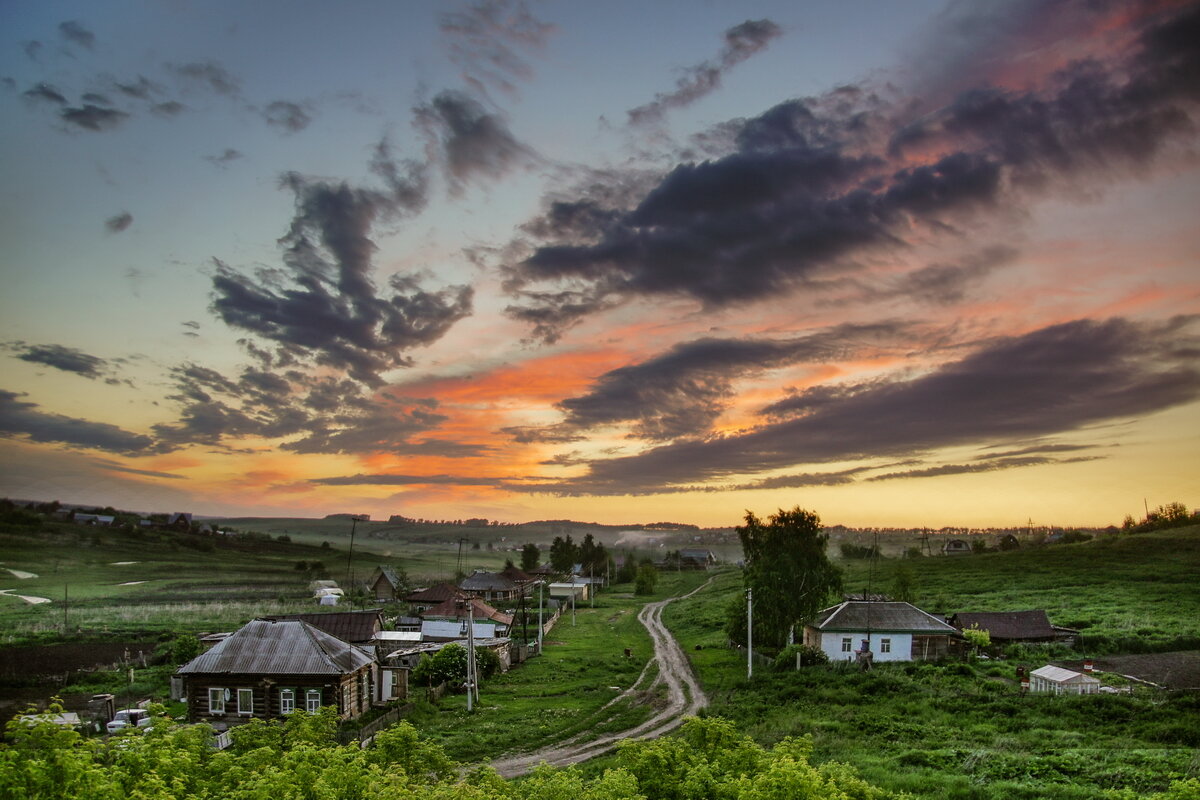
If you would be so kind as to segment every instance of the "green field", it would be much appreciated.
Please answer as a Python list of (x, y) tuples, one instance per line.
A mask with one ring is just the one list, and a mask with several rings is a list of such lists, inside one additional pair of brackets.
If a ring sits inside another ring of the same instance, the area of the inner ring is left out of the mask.
[[(740, 573), (721, 574), (714, 589), (667, 607), (664, 617), (690, 656), (712, 701), (708, 714), (728, 718), (762, 745), (771, 745), (788, 736), (809, 735), (814, 742), (814, 761), (848, 761), (872, 784), (921, 797), (958, 798), (1125, 798), (1168, 789), (1171, 781), (1200, 776), (1200, 697), (1139, 687), (1132, 696), (1057, 697), (1021, 696), (1015, 674), (1017, 664), (1038, 668), (1048, 656), (1030, 647), (1021, 660), (882, 665), (867, 674), (835, 666), (776, 672), (761, 666), (747, 682), (745, 653), (726, 648), (723, 627), (729, 603), (741, 593)], [(1083, 623), (1087, 634), (1080, 652), (1110, 652), (1135, 636), (1138, 648), (1164, 650), (1194, 645), (1200, 611), (1195, 579), (1200, 572), (1200, 529), (1190, 528), (1080, 544), (973, 557), (920, 559), (913, 564), (925, 597), (942, 598), (936, 611), (1046, 609), (1053, 621)], [(859, 579), (870, 579), (866, 563), (851, 568), (847, 583), (857, 591)], [(876, 567), (875, 580), (900, 563), (884, 561)]]

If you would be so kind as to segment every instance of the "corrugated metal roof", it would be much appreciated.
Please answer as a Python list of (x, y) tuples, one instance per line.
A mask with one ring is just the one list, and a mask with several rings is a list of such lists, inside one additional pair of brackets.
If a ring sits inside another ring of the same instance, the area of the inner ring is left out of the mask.
[[(452, 599), (433, 607), (422, 613), (423, 619), (439, 619), (464, 620), (468, 618), (467, 600)], [(496, 621), (506, 625), (511, 624), (513, 616), (502, 613), (478, 598), (470, 598), (469, 602), (474, 609), (474, 618), (478, 621), (487, 619)]]
[(961, 631), (973, 627), (989, 632), (992, 639), (1009, 640), (1054, 638), (1055, 633), (1044, 610), (1035, 610), (1004, 612), (970, 612), (954, 614), (951, 618), (952, 624)]
[(466, 591), (492, 591), (511, 592), (517, 588), (516, 584), (501, 574), (477, 570), (470, 576), (464, 579), (460, 584), (460, 588)]
[(846, 601), (839, 605), (828, 608), (819, 613), (812, 626), (829, 631), (861, 631), (869, 628), (876, 631), (886, 631), (924, 633), (958, 633), (954, 627), (906, 602), (878, 602)]
[(375, 633), (383, 628), (381, 609), (370, 609), (358, 611), (320, 612), (270, 616), (265, 619), (284, 620), (300, 620), (344, 641), (355, 643), (364, 643), (372, 639)]
[(180, 674), (256, 674), (337, 675), (356, 671), (374, 660), (367, 652), (299, 620), (276, 620), (257, 619), (250, 622), (208, 651), (178, 669)]

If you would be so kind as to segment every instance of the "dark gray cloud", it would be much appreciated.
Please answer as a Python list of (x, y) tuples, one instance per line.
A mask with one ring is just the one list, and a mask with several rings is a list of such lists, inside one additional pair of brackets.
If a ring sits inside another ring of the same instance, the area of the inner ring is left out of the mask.
[(124, 231), (129, 228), (133, 221), (133, 217), (131, 213), (124, 211), (106, 220), (105, 225), (108, 231), (115, 233)]
[(69, 42), (79, 45), (88, 49), (92, 49), (95, 42), (95, 35), (81, 24), (77, 21), (71, 20), (59, 24), (58, 29), (61, 36)]
[(118, 81), (114, 82), (114, 86), (123, 94), (129, 97), (142, 100), (148, 100), (155, 94), (161, 92), (161, 87), (143, 76), (139, 75), (137, 81), (122, 82)]
[(351, 476), (344, 476), (310, 479), (309, 483), (320, 485), (349, 486), (356, 485), (445, 485), (480, 486), (494, 486), (502, 483), (503, 479), (497, 478), (475, 477), (447, 475), (356, 474)]
[(152, 104), (150, 108), (153, 113), (160, 116), (169, 118), (174, 117), (183, 112), (186, 108), (182, 103), (172, 100)]
[(632, 423), (631, 436), (657, 441), (706, 435), (735, 393), (734, 381), (761, 374), (764, 370), (801, 363), (828, 363), (893, 349), (902, 336), (910, 347), (917, 326), (898, 322), (883, 322), (869, 325), (842, 325), (802, 337), (783, 339), (703, 339), (680, 344), (660, 356), (602, 374), (589, 394), (560, 401), (557, 406), (564, 414), (563, 422), (542, 433), (552, 441), (593, 428)]
[(483, 0), (462, 11), (446, 12), (439, 15), (439, 25), (447, 43), (451, 59), (460, 67), (463, 80), (482, 96), (488, 96), (489, 88), (516, 94), (516, 81), (528, 81), (534, 72), (522, 52), (534, 53), (540, 51), (556, 29), (554, 25), (540, 21), (531, 13), (524, 2), (509, 0)]
[(32, 100), (42, 100), (51, 102), (60, 105), (66, 105), (68, 102), (65, 96), (54, 87), (49, 84), (42, 82), (27, 90), (23, 94), (23, 96)]
[(22, 395), (0, 389), (0, 436), (21, 437), (35, 442), (61, 444), (122, 454), (146, 454), (154, 451), (154, 441), (151, 437), (130, 432), (110, 424), (96, 422), (40, 411), (37, 404), (19, 399)]
[(243, 154), (239, 151), (233, 148), (227, 148), (219, 155), (204, 156), (204, 160), (208, 161), (213, 164), (222, 168), (233, 161), (242, 158)]
[(945, 476), (952, 475), (984, 473), (1017, 468), (1054, 464), (1086, 462), (1104, 458), (1099, 456), (1076, 457), (1065, 459), (1058, 459), (1042, 456), (1027, 456), (1025, 457), (1009, 457), (965, 464), (944, 464), (931, 467), (880, 474), (865, 479), (872, 482), (889, 480)]
[(248, 366), (233, 378), (199, 365), (187, 364), (174, 368), (175, 393), (168, 398), (180, 405), (178, 420), (152, 428), (162, 447), (196, 444), (227, 448), (230, 441), (245, 438), (286, 439), (278, 448), (297, 453), (360, 454), (382, 452), (398, 455), (477, 456), (488, 453), (486, 446), (428, 438), (447, 417), (435, 411), (435, 404), (427, 400), (370, 396), (354, 381), (315, 376), (299, 370), (288, 370), (282, 374)]
[(98, 132), (109, 130), (118, 126), (131, 115), (126, 112), (117, 109), (101, 107), (91, 104), (85, 104), (80, 107), (69, 107), (61, 110), (60, 117), (70, 125), (87, 130)]
[(735, 66), (766, 48), (772, 40), (783, 34), (782, 30), (773, 22), (767, 19), (757, 20), (748, 20), (727, 30), (724, 35), (725, 45), (716, 59), (706, 61), (686, 69), (677, 82), (674, 90), (668, 93), (658, 93), (653, 101), (628, 111), (629, 122), (634, 125), (645, 125), (660, 122), (669, 110), (688, 106), (719, 88), (723, 75)]
[(428, 159), (440, 165), (447, 176), (452, 193), (460, 193), (468, 183), (480, 178), (493, 179), (500, 178), (517, 168), (533, 163), (537, 158), (533, 151), (517, 140), (499, 116), (486, 110), (480, 103), (464, 93), (444, 90), (429, 103), (414, 108), (415, 123), (426, 135)]
[(299, 132), (307, 128), (312, 121), (312, 117), (301, 105), (286, 101), (275, 101), (268, 104), (263, 111), (263, 117), (269, 125), (280, 128), (291, 133)]
[[(818, 286), (823, 278), (861, 274), (875, 255), (907, 249), (915, 230), (958, 243), (983, 212), (1011, 211), (1067, 182), (1102, 182), (1149, 167), (1170, 143), (1194, 139), (1200, 56), (1192, 45), (1200, 10), (1194, 7), (1160, 12), (1129, 47), (1108, 57), (1069, 64), (1034, 90), (983, 88), (961, 91), (946, 106), (914, 118), (907, 97), (892, 101), (866, 87), (843, 87), (823, 97), (787, 101), (752, 119), (727, 124), (713, 141), (731, 142), (731, 150), (708, 160), (680, 163), (634, 201), (589, 206), (592, 195), (579, 198), (576, 215), (557, 215), (569, 200), (559, 197), (546, 215), (525, 226), (528, 237), (513, 244), (513, 252), (528, 253), (507, 266), (508, 288), (519, 298), (512, 315), (541, 325), (548, 340), (587, 312), (636, 298), (689, 297), (710, 308), (734, 306)], [(971, 275), (936, 269), (911, 276), (910, 292), (937, 300), (955, 297), (954, 281)]]
[(23, 342), (10, 342), (6, 347), (17, 352), (17, 358), (32, 363), (40, 364), (93, 379), (103, 377), (109, 366), (107, 361), (74, 348), (58, 345), (27, 345)]
[(240, 91), (240, 79), (230, 73), (223, 67), (211, 61), (180, 64), (168, 64), (166, 69), (190, 82), (204, 87), (216, 93), (235, 97)]
[(374, 244), (370, 237), (374, 224), (420, 211), (426, 200), (425, 177), (420, 164), (396, 164), (386, 146), (381, 144), (371, 168), (386, 183), (384, 189), (354, 187), (342, 182), (317, 181), (294, 173), (284, 176), (283, 185), (295, 194), (296, 208), (290, 229), (280, 241), (283, 251), (283, 268), (246, 275), (218, 261), (214, 279), (212, 308), (225, 323), (270, 341), (293, 358), (305, 357), (320, 365), (346, 371), (353, 379), (379, 386), (381, 371), (412, 365), (408, 351), (438, 341), (454, 323), (472, 312), (473, 289), (462, 285), (435, 291), (424, 290), (415, 275), (393, 275), (388, 282), (389, 291), (380, 293), (372, 280)]
[(31, 61), (38, 61), (40, 53), (43, 47), (42, 41), (34, 40), (28, 40), (22, 43), (22, 50)]
[(587, 475), (565, 483), (573, 494), (626, 494), (635, 486), (641, 491), (837, 460), (908, 457), (943, 447), (1024, 440), (1078, 430), (1095, 424), (1148, 415), (1200, 399), (1199, 339), (1196, 318), (1181, 318), (1160, 324), (1137, 323), (1118, 318), (1102, 321), (1083, 320), (1045, 328), (1020, 337), (997, 341), (956, 362), (914, 380), (883, 380), (859, 386), (823, 387), (802, 392), (769, 408), (773, 421), (747, 432), (663, 445), (632, 456), (593, 462)]
[(153, 470), (146, 470), (133, 468), (105, 459), (93, 459), (92, 464), (106, 471), (112, 471), (148, 477), (161, 478), (175, 480), (186, 480), (187, 478), (181, 475)]

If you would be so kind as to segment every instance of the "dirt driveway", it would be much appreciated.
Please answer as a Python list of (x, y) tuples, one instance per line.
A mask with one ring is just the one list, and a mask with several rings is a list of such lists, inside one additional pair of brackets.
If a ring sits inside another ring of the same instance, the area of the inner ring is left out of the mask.
[[(713, 581), (707, 582), (686, 595), (646, 604), (637, 617), (650, 634), (654, 647), (654, 654), (635, 683), (605, 707), (610, 707), (638, 692), (652, 690), (660, 684), (666, 684), (667, 704), (649, 720), (633, 728), (587, 741), (582, 741), (588, 734), (580, 734), (541, 750), (492, 762), (491, 766), (507, 779), (517, 776), (544, 762), (553, 766), (564, 766), (584, 761), (610, 751), (624, 739), (646, 739), (658, 737), (677, 728), (687, 716), (694, 715), (708, 703), (707, 697), (697, 682), (685, 655), (661, 619), (663, 609), (673, 601), (688, 597), (705, 588)], [(656, 663), (658, 667), (657, 676), (647, 684), (647, 677)]]

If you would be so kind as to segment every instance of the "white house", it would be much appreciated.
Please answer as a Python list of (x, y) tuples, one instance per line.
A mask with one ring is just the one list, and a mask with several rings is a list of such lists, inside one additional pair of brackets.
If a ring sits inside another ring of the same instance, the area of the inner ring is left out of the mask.
[(804, 629), (803, 644), (821, 649), (833, 661), (852, 661), (857, 653), (866, 650), (872, 651), (874, 662), (928, 660), (946, 657), (950, 639), (959, 635), (953, 626), (905, 602), (882, 602), (850, 600), (823, 610)]
[(1030, 672), (1030, 691), (1034, 693), (1069, 694), (1075, 694), (1082, 695), (1099, 693), (1101, 682), (1096, 678), (1085, 673), (1081, 673), (1049, 665)]

